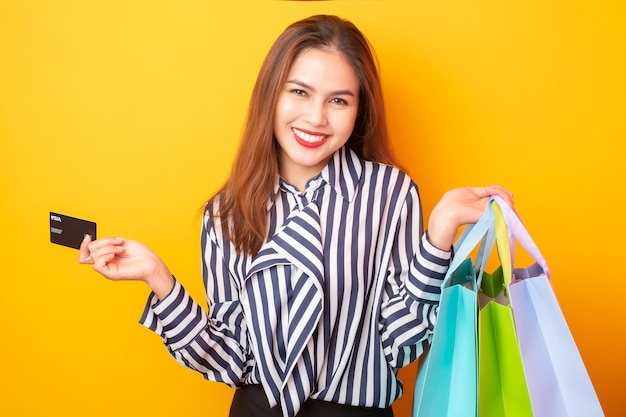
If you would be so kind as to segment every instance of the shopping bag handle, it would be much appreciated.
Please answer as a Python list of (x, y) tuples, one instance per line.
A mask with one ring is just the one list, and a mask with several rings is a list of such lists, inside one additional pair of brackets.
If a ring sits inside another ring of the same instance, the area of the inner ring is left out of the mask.
[[(491, 253), (496, 240), (496, 235), (495, 226), (492, 221), (492, 225), (489, 228), (486, 234), (482, 239), (480, 247), (476, 256), (476, 259), (474, 267), (474, 271), (477, 277), (476, 280), (476, 289), (481, 288), (483, 275), (485, 271), (486, 265)], [(494, 216), (495, 218), (495, 211)]]
[(447, 287), (451, 278), (452, 274), (470, 254), (474, 248), (483, 238), (494, 226), (494, 213), (490, 203), (489, 203), (480, 218), (475, 224), (466, 226), (454, 247), (454, 255), (442, 284), (441, 288)]
[[(542, 269), (548, 279), (550, 274), (546, 261), (517, 214), (507, 203), (498, 196), (494, 196), (493, 201), (497, 204), (497, 208), (494, 208), (495, 225), (498, 248), (509, 254), (506, 258), (511, 262), (511, 257), (514, 240), (510, 238), (515, 238), (527, 252)], [(512, 265), (504, 265), (502, 253), (501, 258), (505, 275), (505, 281), (507, 285), (510, 284), (512, 269)], [(503, 247), (505, 239), (508, 246), (508, 250)], [(507, 283), (507, 273), (509, 278)]]

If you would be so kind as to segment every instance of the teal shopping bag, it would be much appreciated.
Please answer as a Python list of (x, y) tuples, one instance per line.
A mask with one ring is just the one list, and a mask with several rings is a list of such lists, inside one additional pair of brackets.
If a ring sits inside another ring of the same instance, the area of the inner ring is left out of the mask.
[(418, 373), (415, 390), (412, 417), (475, 417), (477, 413), (477, 382), (478, 378), (477, 355), (477, 282), (476, 273), (469, 255), (479, 242), (493, 230), (493, 210), (490, 203), (483, 215), (473, 227), (469, 226), (459, 240), (458, 249), (455, 245), (455, 254), (443, 283), (439, 309), (431, 346), (424, 362)]

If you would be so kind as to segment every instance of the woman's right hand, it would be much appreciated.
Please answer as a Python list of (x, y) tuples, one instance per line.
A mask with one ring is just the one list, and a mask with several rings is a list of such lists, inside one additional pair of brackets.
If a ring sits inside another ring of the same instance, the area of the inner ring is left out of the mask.
[(448, 191), (444, 195), (434, 208), (430, 215), (428, 231), (430, 242), (439, 249), (446, 250), (450, 248), (460, 226), (466, 224), (476, 223), (483, 213), (491, 197), (498, 194), (509, 206), (513, 207), (513, 193), (506, 189), (498, 185), (493, 185), (486, 187), (466, 187), (458, 188)]
[(160, 300), (172, 290), (174, 280), (167, 266), (153, 251), (141, 243), (123, 238), (109, 237), (92, 241), (90, 236), (86, 235), (79, 249), (79, 264), (93, 264), (93, 269), (108, 279), (116, 281), (125, 280), (141, 280), (148, 284)]

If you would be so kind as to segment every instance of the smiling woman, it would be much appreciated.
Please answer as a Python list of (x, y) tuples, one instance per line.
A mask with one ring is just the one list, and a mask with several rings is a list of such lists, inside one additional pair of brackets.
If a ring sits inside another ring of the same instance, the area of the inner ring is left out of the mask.
[[(206, 310), (206, 294), (200, 270), (197, 207), (228, 178), (255, 79), (271, 45), (288, 24), (317, 13), (335, 13), (354, 21), (376, 47), (381, 66), (389, 134), (400, 162), (417, 182), (425, 220), (444, 190), (466, 183), (502, 182), (516, 191), (516, 205), (553, 270), (552, 285), (608, 416), (625, 416), (626, 335), (621, 329), (626, 319), (626, 306), (610, 291), (599, 297), (598, 289), (620, 288), (622, 281), (613, 252), (622, 247), (626, 229), (624, 182), (626, 147), (626, 57), (624, 50), (625, 0), (575, 1), (338, 1), (316, 2), (266, 1), (126, 1), (0, 1), (0, 67), (0, 216), (2, 223), (3, 298), (0, 304), (5, 342), (0, 349), (0, 416), (128, 417), (158, 415), (227, 417), (234, 390), (228, 385), (208, 381), (172, 360), (152, 332), (136, 326), (148, 290), (143, 283), (118, 284), (105, 281), (87, 265), (75, 265), (75, 250), (50, 243), (48, 215), (51, 210), (97, 221), (99, 236), (120, 235), (137, 238), (156, 250), (192, 297)], [(398, 371), (404, 394), (392, 404), (397, 417), (410, 415), (416, 362)], [(353, 237), (345, 233), (341, 248), (323, 248), (334, 268), (361, 261), (352, 257)], [(252, 127), (260, 131), (264, 120), (271, 137), (260, 146), (261, 158), (277, 145), (271, 139), (275, 102), (266, 101)], [(258, 158), (243, 161), (275, 186), (278, 174)], [(257, 204), (255, 182), (242, 197), (242, 204)], [(350, 226), (341, 212), (330, 230)], [(370, 236), (366, 221), (356, 241), (361, 244)], [(238, 290), (220, 297), (238, 304)], [(336, 295), (348, 303), (346, 282)], [(339, 181), (334, 189), (351, 197)], [(522, 252), (518, 266), (528, 266)]]
[(428, 233), (424, 232), (420, 198), (415, 182), (396, 165), (387, 134), (381, 86), (373, 54), (365, 37), (351, 22), (335, 16), (318, 15), (293, 23), (279, 36), (262, 65), (253, 93), (243, 138), (228, 181), (206, 204), (201, 235), (202, 269), (209, 312), (202, 309), (156, 254), (140, 243), (122, 238), (104, 238), (92, 242), (88, 235), (81, 246), (79, 262), (93, 264), (95, 270), (112, 280), (143, 280), (152, 291), (140, 322), (161, 336), (174, 359), (210, 379), (236, 387), (230, 417), (267, 416), (360, 416), (385, 417), (393, 415), (391, 404), (403, 394), (397, 370), (416, 360), (428, 345), (436, 319), (442, 281), (448, 267), (453, 239), (462, 224), (473, 223), (481, 216), (490, 197), (497, 194), (512, 205), (511, 193), (498, 186), (456, 189), (446, 193), (431, 213)]

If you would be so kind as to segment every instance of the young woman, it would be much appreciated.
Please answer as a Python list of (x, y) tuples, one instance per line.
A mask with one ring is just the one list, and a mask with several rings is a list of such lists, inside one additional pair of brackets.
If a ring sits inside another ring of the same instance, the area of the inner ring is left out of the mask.
[(209, 378), (236, 388), (230, 416), (391, 416), (391, 403), (401, 395), (402, 388), (395, 371), (417, 359), (429, 342), (437, 313), (441, 285), (451, 254), (450, 247), (460, 225), (477, 222), (491, 195), (499, 195), (512, 205), (512, 194), (498, 186), (456, 189), (446, 193), (430, 215), (428, 232), (424, 233), (417, 185), (397, 167), (387, 134), (381, 87), (376, 63), (367, 40), (352, 23), (334, 16), (314, 16), (290, 25), (272, 46), (259, 72), (240, 148), (227, 184), (207, 202), (202, 231), (203, 274), (209, 313), (197, 305), (156, 254), (139, 243), (122, 238), (84, 239), (78, 261), (92, 264), (95, 270), (112, 280), (144, 280), (152, 290), (141, 322), (161, 336), (175, 360)]

